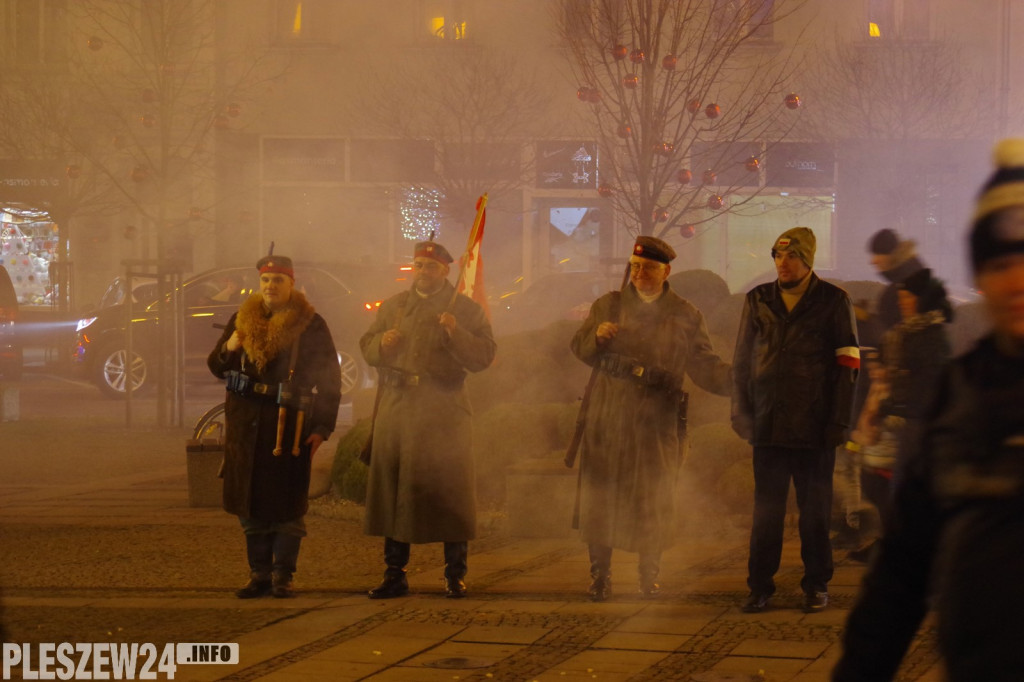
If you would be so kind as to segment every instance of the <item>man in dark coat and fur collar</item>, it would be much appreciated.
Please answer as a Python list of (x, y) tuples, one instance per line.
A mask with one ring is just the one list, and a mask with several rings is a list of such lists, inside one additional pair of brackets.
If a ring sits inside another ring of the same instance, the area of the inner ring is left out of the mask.
[(702, 313), (670, 288), (667, 282), (675, 252), (670, 245), (655, 237), (639, 236), (630, 259), (630, 281), (623, 291), (611, 292), (596, 300), (572, 341), (572, 352), (587, 365), (596, 366), (581, 444), (577, 529), (589, 548), (592, 583), (588, 592), (593, 601), (604, 601), (611, 595), (611, 560), (613, 548), (638, 553), (640, 595), (645, 598), (657, 596), (661, 553), (673, 544), (676, 527), (675, 485), (682, 458), (680, 414), (684, 375), (689, 375), (702, 389), (725, 396), (730, 394), (730, 367), (714, 352)]
[(231, 318), (207, 362), (212, 373), (227, 382), (225, 460), (223, 469), (225, 510), (239, 517), (245, 534), (251, 580), (235, 594), (240, 598), (293, 596), (292, 583), (301, 540), (306, 535), (304, 516), (307, 510), (312, 457), (334, 430), (341, 396), (340, 368), (334, 343), (324, 320), (295, 286), (292, 260), (282, 256), (267, 256), (256, 263), (260, 274), (259, 292), (249, 297)]
[(364, 530), (367, 535), (384, 536), (385, 577), (379, 586), (368, 592), (371, 599), (400, 597), (408, 592), (405, 568), (410, 558), (410, 543), (444, 543), (446, 594), (449, 599), (466, 596), (468, 541), (475, 537), (476, 519), (475, 475), (471, 450), (471, 410), (464, 382), (468, 372), (478, 372), (490, 366), (497, 350), (489, 322), (481, 306), (465, 295), (457, 294), (447, 278), (453, 258), (443, 246), (429, 240), (415, 245), (413, 287), (382, 302), (373, 323), (359, 342), (366, 362), (378, 369), (379, 390), (373, 432)]

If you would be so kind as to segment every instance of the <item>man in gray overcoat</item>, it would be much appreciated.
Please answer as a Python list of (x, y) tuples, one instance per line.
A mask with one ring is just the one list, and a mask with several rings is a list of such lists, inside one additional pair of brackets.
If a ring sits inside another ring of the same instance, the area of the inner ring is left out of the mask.
[(370, 599), (396, 598), (409, 592), (405, 571), (412, 543), (444, 542), (446, 595), (451, 598), (464, 598), (469, 541), (475, 537), (476, 525), (475, 473), (471, 452), (471, 410), (464, 384), (467, 373), (485, 370), (494, 359), (496, 346), (488, 319), (480, 305), (456, 291), (447, 278), (453, 258), (441, 244), (425, 241), (415, 246), (413, 287), (382, 302), (373, 324), (359, 342), (366, 362), (378, 368), (379, 390), (373, 430), (364, 533), (384, 537), (385, 576), (381, 584), (369, 592)]
[(596, 368), (581, 446), (577, 528), (590, 553), (592, 583), (588, 592), (594, 601), (605, 601), (611, 593), (611, 560), (613, 547), (639, 554), (639, 588), (643, 597), (657, 596), (661, 553), (673, 543), (676, 524), (675, 485), (682, 457), (680, 411), (685, 408), (683, 382), (687, 373), (701, 388), (720, 395), (730, 394), (730, 367), (714, 352), (701, 311), (672, 291), (667, 282), (675, 252), (670, 245), (655, 237), (639, 236), (630, 259), (630, 279), (625, 289), (604, 295), (592, 305), (589, 315), (571, 341), (575, 356)]

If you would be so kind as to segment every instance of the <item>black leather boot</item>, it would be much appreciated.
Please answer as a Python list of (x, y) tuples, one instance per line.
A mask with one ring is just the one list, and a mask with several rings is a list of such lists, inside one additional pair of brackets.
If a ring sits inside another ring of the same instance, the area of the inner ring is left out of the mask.
[(292, 578), (297, 566), (297, 559), (302, 538), (297, 536), (280, 533), (275, 533), (273, 542), (274, 560), (272, 574), (272, 593), (275, 598), (291, 598), (296, 595), (292, 587)]
[(467, 591), (464, 579), (468, 569), (468, 542), (445, 542), (444, 546), (446, 594), (446, 598), (465, 598)]
[(588, 594), (593, 602), (605, 602), (611, 595), (611, 567), (612, 548), (598, 545), (589, 545), (592, 583), (588, 589)]
[(386, 568), (383, 580), (380, 585), (368, 592), (368, 598), (373, 599), (385, 599), (405, 596), (409, 591), (405, 568), (409, 560), (410, 552), (410, 543), (399, 542), (390, 538), (385, 538), (384, 553)]
[(245, 534), (247, 558), (250, 569), (250, 578), (246, 585), (235, 591), (236, 596), (241, 599), (248, 599), (260, 597), (270, 594), (272, 587), (271, 575), (273, 559), (273, 534)]
[(660, 571), (660, 554), (650, 553), (641, 553), (639, 557), (638, 571), (639, 577), (639, 591), (642, 598), (646, 599), (659, 597), (660, 592), (660, 586), (656, 581)]

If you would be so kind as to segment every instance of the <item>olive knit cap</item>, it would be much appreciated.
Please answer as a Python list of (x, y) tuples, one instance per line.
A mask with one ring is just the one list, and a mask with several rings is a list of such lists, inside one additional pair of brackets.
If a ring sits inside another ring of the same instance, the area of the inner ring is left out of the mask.
[(789, 229), (779, 236), (773, 245), (771, 253), (773, 258), (778, 253), (794, 252), (809, 268), (813, 269), (816, 246), (816, 237), (810, 228), (801, 226)]

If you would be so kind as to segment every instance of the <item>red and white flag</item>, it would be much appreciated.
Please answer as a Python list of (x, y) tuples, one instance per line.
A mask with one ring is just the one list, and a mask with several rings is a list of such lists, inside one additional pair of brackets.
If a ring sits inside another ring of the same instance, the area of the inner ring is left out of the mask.
[(489, 309), (483, 283), (483, 267), (481, 257), (481, 250), (486, 214), (487, 193), (479, 198), (476, 206), (477, 212), (461, 265), (461, 270), (457, 288), (458, 292), (464, 294), (481, 305), (486, 315), (490, 319)]

